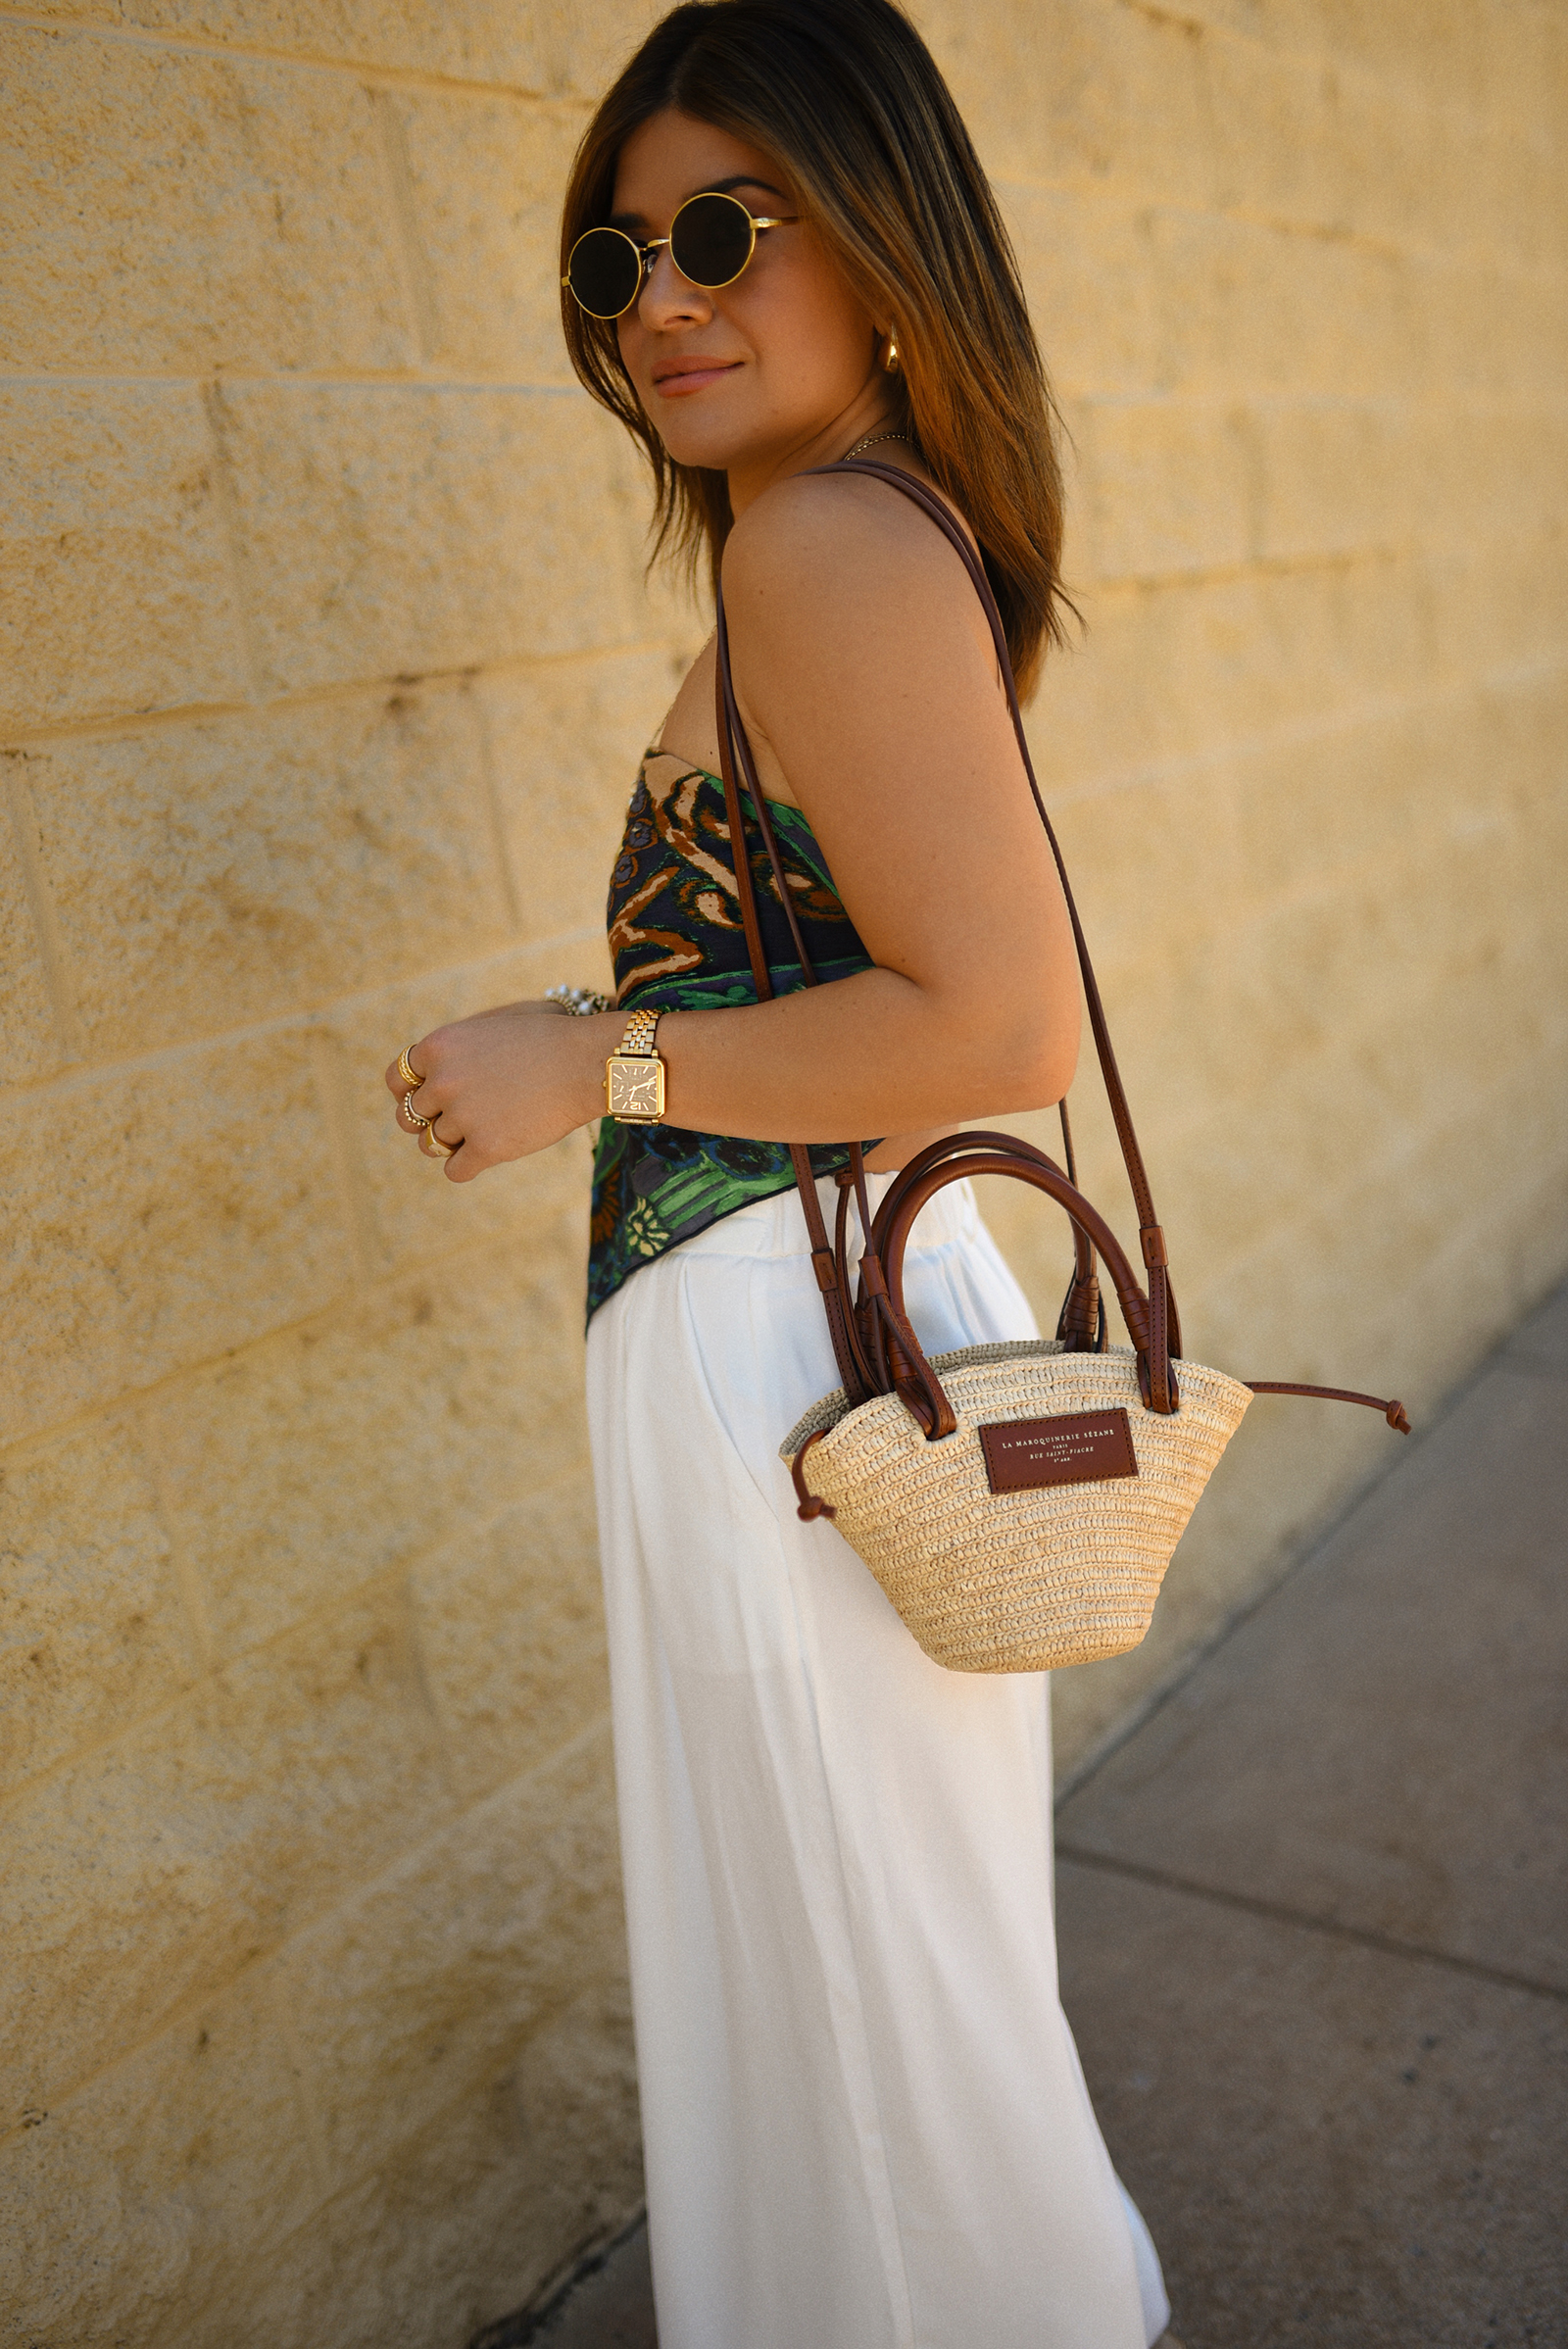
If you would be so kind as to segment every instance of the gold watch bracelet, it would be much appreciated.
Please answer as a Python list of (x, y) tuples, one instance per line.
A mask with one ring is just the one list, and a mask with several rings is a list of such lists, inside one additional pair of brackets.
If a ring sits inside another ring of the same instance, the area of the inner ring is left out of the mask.
[(630, 1014), (619, 1047), (605, 1060), (605, 1089), (606, 1113), (619, 1122), (650, 1125), (662, 1122), (665, 1110), (665, 1063), (655, 1043), (662, 1011), (641, 1007)]

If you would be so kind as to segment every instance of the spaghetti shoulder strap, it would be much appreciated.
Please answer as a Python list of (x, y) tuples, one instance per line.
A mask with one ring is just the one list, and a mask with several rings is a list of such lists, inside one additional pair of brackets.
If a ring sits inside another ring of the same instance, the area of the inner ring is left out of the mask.
[[(737, 902), (759, 1003), (771, 1000), (774, 992), (759, 916), (736, 768), (737, 756), (773, 874), (776, 896), (785, 909), (806, 986), (820, 984), (804, 942), (745, 727), (735, 699), (729, 661), (727, 632), (721, 590), (718, 601), (715, 715)], [(863, 1399), (872, 1392), (854, 1315), (841, 1291), (836, 1252), (827, 1232), (808, 1148), (798, 1144), (788, 1146), (810, 1240), (813, 1269), (821, 1293), (835, 1357), (844, 1389), (854, 1403)], [(849, 1150), (857, 1188), (864, 1199), (863, 1165), (858, 1143)]]

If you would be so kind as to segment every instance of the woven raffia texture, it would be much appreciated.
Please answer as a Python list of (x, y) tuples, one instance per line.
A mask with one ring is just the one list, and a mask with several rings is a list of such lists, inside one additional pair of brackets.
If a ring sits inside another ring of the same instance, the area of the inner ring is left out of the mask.
[[(1144, 1408), (1132, 1349), (1116, 1346), (1102, 1356), (1062, 1351), (1053, 1340), (964, 1348), (933, 1359), (959, 1423), (955, 1436), (930, 1444), (901, 1399), (888, 1395), (849, 1411), (841, 1391), (812, 1407), (780, 1447), (787, 1461), (818, 1427), (831, 1430), (807, 1455), (807, 1482), (836, 1512), (836, 1527), (870, 1569), (925, 1653), (947, 1668), (974, 1672), (1036, 1671), (1121, 1654), (1144, 1639), (1169, 1560), (1213, 1469), (1251, 1399), (1250, 1390), (1225, 1375), (1185, 1360), (1176, 1365), (1182, 1407), (1163, 1417)], [(1137, 1475), (1004, 1493), (991, 1492), (979, 1432), (982, 1426), (1119, 1408), (1128, 1412)]]

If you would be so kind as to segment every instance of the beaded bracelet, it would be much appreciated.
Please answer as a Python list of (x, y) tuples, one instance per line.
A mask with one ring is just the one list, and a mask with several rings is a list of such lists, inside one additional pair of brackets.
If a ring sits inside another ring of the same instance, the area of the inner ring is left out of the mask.
[(568, 1015), (585, 1016), (606, 1012), (615, 1008), (615, 999), (611, 996), (562, 983), (546, 991), (544, 1000), (561, 1003)]

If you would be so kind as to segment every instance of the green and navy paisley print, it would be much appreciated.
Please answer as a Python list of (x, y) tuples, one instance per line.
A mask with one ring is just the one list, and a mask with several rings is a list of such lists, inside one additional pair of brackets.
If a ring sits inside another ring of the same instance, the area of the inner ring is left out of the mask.
[[(733, 856), (721, 780), (670, 754), (654, 750), (643, 760), (609, 892), (609, 938), (620, 1008), (714, 1008), (757, 1002), (735, 888)], [(589, 1317), (641, 1266), (735, 1210), (794, 1187), (794, 1174), (786, 1146), (660, 1126), (624, 1125), (607, 1117), (601, 1122), (595, 1155), (588, 1284)], [(842, 904), (808, 823), (798, 808), (769, 804), (785, 877), (813, 969), (824, 984), (872, 966)], [(748, 795), (741, 801), (761, 931), (776, 994), (794, 992), (805, 982)], [(818, 1174), (834, 1173), (849, 1160), (846, 1146), (812, 1147), (811, 1161)]]

